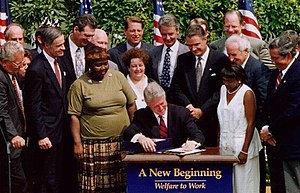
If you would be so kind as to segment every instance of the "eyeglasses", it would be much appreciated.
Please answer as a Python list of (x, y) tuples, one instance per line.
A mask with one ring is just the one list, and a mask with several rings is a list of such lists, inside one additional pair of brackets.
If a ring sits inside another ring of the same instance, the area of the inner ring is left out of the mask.
[(18, 63), (11, 61), (10, 62), (17, 67), (19, 67), (23, 65), (24, 65), (25, 60), (21, 61), (20, 63)]

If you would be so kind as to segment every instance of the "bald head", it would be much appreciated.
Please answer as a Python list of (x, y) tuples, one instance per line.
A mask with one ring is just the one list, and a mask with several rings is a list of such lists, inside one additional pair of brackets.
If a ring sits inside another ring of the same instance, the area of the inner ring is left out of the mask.
[(95, 32), (95, 34), (92, 39), (91, 42), (92, 43), (97, 46), (105, 50), (106, 52), (108, 43), (108, 38), (106, 32), (104, 30), (100, 29), (96, 29)]
[(5, 37), (6, 41), (14, 41), (20, 43), (22, 45), (24, 45), (24, 30), (22, 26), (18, 24), (14, 23), (13, 23), (8, 26), (7, 27), (4, 32)]

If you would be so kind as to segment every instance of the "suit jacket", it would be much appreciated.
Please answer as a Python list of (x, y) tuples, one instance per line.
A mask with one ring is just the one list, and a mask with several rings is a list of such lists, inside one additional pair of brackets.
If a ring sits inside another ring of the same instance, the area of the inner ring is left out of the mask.
[(268, 86), (267, 94), (266, 107), (264, 113), (265, 117), (264, 122), (265, 125), (269, 125), (269, 130), (272, 134), (274, 138), (277, 142), (275, 147), (278, 147), (279, 152), (283, 157), (283, 159), (300, 159), (300, 143), (299, 139), (300, 133), (300, 78), (300, 59), (296, 59), (285, 74), (276, 90), (275, 89), (276, 80), (279, 73), (276, 69), (271, 75)]
[[(201, 131), (197, 127), (193, 121), (191, 120), (189, 112), (186, 108), (171, 104), (168, 104), (167, 124), (168, 132), (168, 137), (172, 138), (174, 147), (179, 147), (188, 139), (193, 140), (202, 144), (204, 143), (204, 137)], [(146, 107), (138, 110), (135, 113), (134, 118), (132, 122), (128, 128), (124, 131), (124, 135), (125, 140), (131, 140), (135, 134), (141, 133), (147, 137), (152, 138), (160, 138), (159, 128), (159, 124), (156, 117), (150, 108)]]
[[(150, 77), (159, 83), (160, 81), (158, 75), (158, 67), (161, 61), (163, 49), (164, 45), (154, 47), (151, 51), (150, 49), (150, 55), (152, 63), (151, 70), (150, 68), (150, 73), (149, 77)], [(188, 47), (186, 45), (179, 43), (179, 47), (178, 49), (177, 56), (178, 56), (189, 51)], [(175, 68), (177, 65), (176, 63)]]
[(36, 146), (38, 140), (48, 137), (53, 145), (61, 142), (62, 138), (62, 131), (67, 129), (66, 121), (67, 117), (66, 108), (66, 84), (65, 73), (60, 59), (58, 58), (59, 67), (61, 72), (62, 88), (60, 86), (57, 80), (54, 72), (45, 56), (42, 51), (37, 57), (31, 64), (27, 70), (25, 80), (25, 94), (24, 96), (25, 110), (28, 126), (29, 133), (31, 140)]
[[(123, 73), (126, 77), (129, 73), (127, 67), (124, 63), (122, 59), (122, 57), (123, 53), (127, 51), (127, 48), (126, 43), (125, 43), (117, 46), (108, 50), (108, 52), (110, 55), (110, 57), (111, 61), (112, 61), (118, 65), (119, 71)], [(142, 48), (147, 52), (148, 52), (155, 46), (142, 42), (141, 44), (141, 48)], [(149, 65), (151, 65), (150, 63)], [(147, 72), (146, 74), (148, 74)]]
[[(66, 75), (66, 85), (67, 91), (68, 91), (71, 85), (77, 78), (75, 72), (74, 66), (71, 54), (69, 43), (69, 38), (66, 38), (65, 41), (64, 45), (65, 47), (64, 55), (61, 57), (60, 58), (62, 62), (62, 65), (65, 71)], [(86, 64), (85, 67), (85, 71), (88, 71), (88, 68)], [(88, 44), (88, 46), (92, 45), (93, 44)], [(86, 50), (86, 47), (85, 48)]]
[(267, 93), (267, 86), (269, 81), (270, 73), (268, 68), (256, 59), (254, 57), (250, 56), (245, 65), (244, 69), (246, 73), (247, 77), (245, 84), (249, 86), (253, 91), (256, 97), (257, 110), (256, 113), (256, 126), (259, 127), (262, 125), (260, 123), (262, 110), (266, 99)]
[[(262, 40), (255, 38), (243, 35), (243, 37), (246, 37), (249, 41), (251, 45), (252, 50), (251, 51), (251, 56), (260, 61), (269, 68), (271, 69), (275, 69), (275, 65), (272, 62), (270, 58), (269, 51), (267, 43)], [(220, 52), (224, 52), (225, 46), (226, 37), (224, 37), (220, 39), (216, 41), (215, 41), (210, 44), (211, 48), (212, 48)]]
[[(24, 130), (25, 126), (25, 121), (20, 104), (19, 104), (17, 95), (16, 95), (12, 81), (8, 74), (0, 64), (0, 115), (2, 120), (0, 129), (3, 129), (5, 136), (6, 140), (10, 142), (15, 136), (20, 136), (24, 138), (25, 134)], [(22, 150), (21, 149), (17, 149), (11, 148), (11, 158), (16, 158), (20, 156)], [(0, 136), (1, 141), (3, 141), (2, 136)], [(0, 147), (4, 149), (5, 146)]]
[(200, 108), (204, 113), (203, 117), (197, 121), (197, 124), (204, 134), (206, 138), (206, 142), (207, 146), (217, 146), (217, 128), (218, 124), (216, 111), (219, 100), (219, 94), (220, 88), (222, 84), (222, 79), (220, 73), (221, 69), (229, 62), (228, 58), (222, 53), (219, 52), (212, 49), (210, 50), (207, 61), (203, 73), (199, 87), (199, 91), (197, 93), (197, 88), (195, 68), (196, 60), (195, 56), (192, 52), (188, 52), (183, 54), (178, 57), (177, 66), (173, 79), (171, 86), (171, 92), (175, 99), (176, 104), (186, 107), (188, 104), (192, 104), (196, 108)]

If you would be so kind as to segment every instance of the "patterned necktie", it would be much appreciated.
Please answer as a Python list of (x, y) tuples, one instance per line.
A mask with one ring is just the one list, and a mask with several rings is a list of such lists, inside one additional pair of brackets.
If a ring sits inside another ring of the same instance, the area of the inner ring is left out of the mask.
[(54, 63), (54, 68), (56, 77), (59, 84), (62, 89), (62, 84), (59, 71), (58, 64), (57, 60), (55, 58)]
[(82, 74), (83, 76), (84, 71), (85, 71), (83, 62), (82, 58), (82, 54), (80, 49), (79, 47), (76, 51), (75, 56), (75, 68), (76, 66), (75, 73), (77, 78), (79, 78)]
[(279, 71), (279, 73), (276, 80), (275, 91), (277, 89), (282, 79), (283, 73), (282, 75), (282, 71)]
[(24, 109), (20, 94), (20, 91), (17, 85), (17, 81), (15, 77), (15, 75), (12, 76), (12, 81), (15, 93), (17, 97), (19, 105), (21, 109), (24, 120), (25, 120), (25, 116)]
[(160, 134), (160, 138), (167, 138), (168, 136), (168, 131), (163, 118), (162, 116), (159, 116), (160, 120), (160, 126), (159, 124)]
[(196, 67), (196, 74), (197, 88), (197, 92), (198, 92), (201, 81), (202, 75), (202, 64), (201, 62), (202, 58), (200, 57), (198, 57), (198, 59)]
[(161, 86), (165, 89), (167, 89), (169, 87), (170, 81), (171, 77), (170, 79), (170, 71), (171, 63), (170, 58), (171, 60), (170, 53), (171, 49), (167, 47), (165, 56), (164, 60), (162, 73), (161, 78)]

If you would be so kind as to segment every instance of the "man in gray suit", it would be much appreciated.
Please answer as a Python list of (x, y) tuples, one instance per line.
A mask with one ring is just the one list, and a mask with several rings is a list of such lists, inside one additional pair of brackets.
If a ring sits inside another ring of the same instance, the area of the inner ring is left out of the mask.
[[(127, 41), (126, 43), (118, 45), (118, 46), (108, 50), (109, 55), (110, 53), (110, 60), (117, 64), (120, 72), (122, 72), (125, 76), (128, 74), (128, 70), (122, 59), (122, 57), (123, 53), (132, 48), (142, 48), (147, 52), (153, 48), (155, 46), (142, 42), (142, 40), (144, 29), (144, 23), (143, 21), (140, 17), (136, 16), (128, 16), (124, 21), (124, 34), (126, 35)], [(146, 72), (147, 74), (147, 69)]]
[[(0, 51), (0, 57), (1, 61), (0, 70), (0, 110), (1, 128), (3, 131), (5, 136), (5, 140), (11, 144), (10, 150), (11, 154), (11, 163), (10, 161), (12, 189), (12, 193), (22, 193), (27, 191), (27, 185), (25, 176), (21, 161), (21, 157), (22, 149), (25, 145), (25, 119), (20, 88), (17, 82), (15, 75), (23, 65), (24, 59), (24, 51), (23, 47), (20, 43), (9, 41), (3, 45)], [(7, 157), (5, 152), (6, 146), (1, 136), (0, 139), (0, 192), (4, 193), (8, 192), (8, 172)]]
[(275, 67), (270, 58), (268, 47), (267, 43), (262, 40), (255, 38), (243, 35), (242, 33), (242, 29), (244, 29), (246, 23), (245, 22), (240, 12), (235, 10), (231, 10), (227, 12), (226, 13), (224, 19), (224, 31), (226, 35), (226, 37), (224, 37), (210, 44), (211, 48), (215, 49), (226, 54), (227, 54), (225, 48), (225, 42), (227, 38), (234, 34), (237, 34), (247, 38), (249, 40), (252, 49), (251, 54), (255, 59), (257, 59), (269, 68), (274, 69)]
[[(182, 54), (188, 52), (189, 50), (187, 46), (180, 43), (177, 39), (179, 32), (179, 23), (177, 19), (172, 15), (165, 15), (160, 18), (158, 25), (164, 44), (156, 47), (150, 51), (150, 55), (152, 62), (150, 73), (150, 77), (157, 81), (164, 89), (166, 91), (167, 97), (168, 102), (170, 102), (169, 90), (173, 75), (177, 66), (177, 57)], [(169, 60), (170, 64), (167, 69), (166, 64), (168, 56), (169, 52)], [(167, 76), (168, 76), (166, 81), (166, 75), (164, 71), (168, 72)]]

